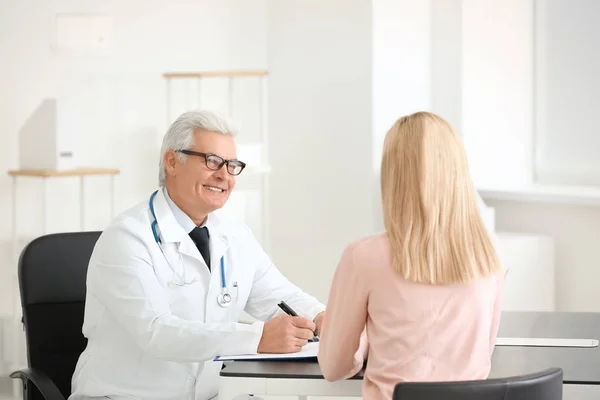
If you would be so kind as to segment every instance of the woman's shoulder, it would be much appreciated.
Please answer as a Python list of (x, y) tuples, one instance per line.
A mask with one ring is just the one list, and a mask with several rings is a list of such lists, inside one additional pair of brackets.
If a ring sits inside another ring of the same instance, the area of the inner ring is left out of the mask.
[(387, 233), (383, 232), (362, 237), (349, 243), (346, 248), (355, 251), (367, 250), (373, 247), (378, 247), (385, 246), (388, 242)]
[(389, 243), (386, 233), (379, 233), (360, 238), (348, 244), (344, 250), (343, 255), (344, 258), (350, 258), (359, 264), (371, 264), (375, 262), (379, 263), (390, 258)]
[(502, 291), (506, 275), (506, 271), (502, 270), (501, 272), (496, 272), (488, 274), (490, 275), (480, 277), (475, 279), (464, 286), (470, 286), (474, 287), (479, 288), (479, 290), (487, 291), (491, 294), (499, 290)]
[(351, 278), (352, 281), (359, 280), (364, 287), (369, 287), (372, 280), (380, 275), (373, 272), (379, 269), (384, 265), (388, 265), (391, 258), (386, 234), (374, 234), (357, 239), (349, 243), (344, 249), (341, 255), (336, 271), (336, 278), (344, 280)]

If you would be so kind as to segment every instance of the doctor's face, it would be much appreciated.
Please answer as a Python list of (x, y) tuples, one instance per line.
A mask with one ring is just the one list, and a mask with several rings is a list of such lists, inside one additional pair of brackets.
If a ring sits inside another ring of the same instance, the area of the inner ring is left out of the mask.
[(236, 160), (237, 156), (235, 141), (233, 137), (214, 132), (201, 131), (195, 133), (195, 142), (193, 147), (182, 152), (188, 155), (184, 164), (174, 160), (173, 180), (175, 195), (183, 204), (183, 208), (188, 210), (193, 214), (207, 214), (224, 206), (234, 188), (236, 180), (236, 174), (242, 171), (245, 165), (241, 162)]

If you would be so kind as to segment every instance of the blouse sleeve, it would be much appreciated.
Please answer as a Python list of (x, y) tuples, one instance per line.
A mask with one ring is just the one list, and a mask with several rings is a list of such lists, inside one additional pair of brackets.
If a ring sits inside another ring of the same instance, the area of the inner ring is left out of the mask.
[(490, 335), (490, 349), (489, 354), (492, 355), (494, 351), (501, 317), (502, 309), (502, 301), (503, 285), (505, 277), (505, 273), (504, 275), (498, 277), (498, 281), (496, 287), (495, 299), (493, 308), (493, 312), (491, 328)]
[(368, 347), (365, 327), (367, 316), (368, 289), (364, 278), (361, 274), (361, 270), (356, 264), (354, 257), (354, 249), (351, 245), (343, 253), (333, 278), (320, 336), (318, 359), (321, 370), (326, 380), (333, 381), (349, 378), (361, 370), (365, 359)]

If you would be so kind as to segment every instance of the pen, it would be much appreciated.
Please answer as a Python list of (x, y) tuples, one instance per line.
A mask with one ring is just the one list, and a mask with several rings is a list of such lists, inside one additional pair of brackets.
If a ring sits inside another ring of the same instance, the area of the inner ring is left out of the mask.
[(281, 301), (278, 305), (285, 313), (291, 316), (298, 316), (298, 314), (290, 307), (283, 301)]
[[(283, 301), (281, 301), (278, 305), (285, 313), (291, 316), (298, 316), (298, 314), (290, 307)], [(314, 336), (312, 339), (309, 339), (309, 342), (315, 342), (319, 340), (318, 335), (316, 335), (317, 334), (313, 332)]]

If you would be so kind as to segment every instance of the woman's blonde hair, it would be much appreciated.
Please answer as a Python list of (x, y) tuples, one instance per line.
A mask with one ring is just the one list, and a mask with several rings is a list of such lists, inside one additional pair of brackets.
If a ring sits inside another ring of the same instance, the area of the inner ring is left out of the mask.
[(492, 274), (501, 272), (502, 268), (491, 239), (480, 215), (476, 193), (470, 177), (467, 159), (461, 140), (450, 125), (442, 118), (432, 113), (418, 112), (399, 119), (386, 134), (381, 165), (381, 185), (384, 223), (391, 247), (393, 268), (406, 279), (417, 283), (442, 284), (466, 283)]

